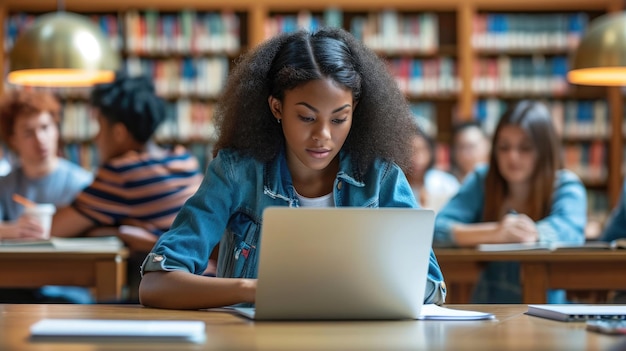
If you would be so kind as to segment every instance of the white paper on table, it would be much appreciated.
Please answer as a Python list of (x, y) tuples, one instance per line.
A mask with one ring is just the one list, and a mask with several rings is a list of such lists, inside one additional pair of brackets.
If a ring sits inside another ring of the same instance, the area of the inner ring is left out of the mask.
[(146, 340), (173, 341), (200, 342), (204, 341), (206, 327), (204, 321), (178, 320), (105, 320), (75, 319), (42, 319), (30, 327), (31, 336), (34, 340), (43, 339), (58, 339), (62, 338), (68, 340), (97, 338), (131, 340)]
[(480, 320), (493, 319), (496, 317), (492, 314), (483, 312), (454, 309), (440, 306), (433, 304), (426, 304), (422, 306), (420, 315), (417, 319), (422, 320), (449, 320), (453, 321), (470, 320)]

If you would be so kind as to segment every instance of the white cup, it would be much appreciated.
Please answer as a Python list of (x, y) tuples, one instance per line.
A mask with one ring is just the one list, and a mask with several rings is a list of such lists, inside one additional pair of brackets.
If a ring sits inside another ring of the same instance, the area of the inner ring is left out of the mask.
[(26, 207), (24, 211), (24, 215), (30, 216), (37, 219), (41, 224), (44, 230), (42, 238), (46, 240), (50, 238), (50, 234), (52, 219), (53, 214), (56, 212), (56, 208), (54, 204), (38, 204), (33, 207)]

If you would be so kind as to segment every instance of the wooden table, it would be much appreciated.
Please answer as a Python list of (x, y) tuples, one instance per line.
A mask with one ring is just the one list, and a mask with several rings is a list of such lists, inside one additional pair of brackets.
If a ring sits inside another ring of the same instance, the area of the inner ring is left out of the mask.
[(544, 250), (511, 251), (501, 252), (481, 252), (474, 249), (449, 249), (437, 248), (435, 253), (448, 287), (447, 303), (466, 303), (470, 301), (471, 289), (477, 281), (480, 273), (487, 263), (498, 261), (516, 261), (520, 263), (520, 277), (522, 286), (523, 304), (546, 303), (546, 290), (551, 289), (565, 289), (569, 291), (614, 290), (626, 290), (626, 250), (579, 249), (550, 251)]
[(122, 297), (122, 289), (126, 282), (126, 260), (129, 252), (123, 247), (108, 245), (102, 245), (74, 247), (70, 246), (63, 248), (40, 246), (0, 247), (0, 287), (33, 288), (49, 285), (65, 285), (89, 287), (94, 288), (96, 300), (101, 302), (112, 301), (119, 301)]
[[(253, 322), (228, 312), (159, 310), (133, 305), (0, 305), (0, 350), (43, 350), (47, 351), (100, 350), (258, 350), (489, 350), (623, 350), (626, 345), (626, 337), (616, 337), (586, 331), (584, 323), (565, 323), (525, 315), (526, 305), (451, 305), (447, 307), (476, 310), (494, 313), (498, 320), (484, 321), (403, 321), (286, 322)], [(44, 318), (157, 320), (200, 320), (206, 323), (206, 341), (201, 344), (165, 342), (127, 342), (111, 340), (101, 341), (29, 341), (29, 326)]]

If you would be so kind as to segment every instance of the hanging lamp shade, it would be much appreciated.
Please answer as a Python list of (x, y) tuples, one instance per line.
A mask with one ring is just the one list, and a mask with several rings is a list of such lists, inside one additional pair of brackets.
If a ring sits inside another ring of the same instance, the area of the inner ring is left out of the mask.
[(591, 22), (575, 53), (571, 70), (567, 73), (567, 78), (571, 83), (585, 85), (614, 86), (621, 86), (626, 85), (626, 13), (611, 13), (599, 17)]
[(100, 28), (87, 18), (70, 12), (54, 12), (38, 17), (29, 28), (18, 37), (10, 53), (10, 71), (7, 77), (9, 83), (27, 86), (68, 87), (87, 87), (97, 83), (105, 83), (114, 80), (115, 72), (120, 66), (120, 58)]

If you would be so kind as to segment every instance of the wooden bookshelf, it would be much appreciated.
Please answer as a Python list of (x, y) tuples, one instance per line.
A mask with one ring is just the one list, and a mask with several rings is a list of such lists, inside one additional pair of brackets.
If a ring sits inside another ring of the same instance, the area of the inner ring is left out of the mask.
[[(443, 46), (431, 57), (453, 56), (456, 63), (458, 79), (461, 87), (457, 93), (431, 96), (407, 96), (409, 100), (417, 102), (432, 102), (444, 113), (437, 112), (437, 140), (443, 143), (450, 142), (451, 116), (453, 109), (460, 119), (472, 119), (476, 102), (485, 97), (472, 89), (476, 62), (491, 54), (477, 49), (472, 45), (473, 24), (477, 14), (492, 12), (529, 13), (533, 14), (583, 11), (596, 14), (601, 14), (624, 10), (623, 0), (506, 0), (440, 0), (436, 1), (416, 0), (319, 0), (313, 3), (297, 0), (292, 1), (276, 0), (217, 0), (213, 1), (199, 0), (114, 0), (100, 1), (64, 0), (64, 10), (82, 13), (122, 13), (132, 10), (154, 9), (165, 12), (173, 12), (189, 9), (200, 11), (219, 11), (226, 10), (245, 13), (245, 32), (240, 35), (245, 38), (241, 51), (245, 51), (265, 40), (265, 26), (268, 18), (274, 13), (296, 13), (303, 9), (320, 12), (330, 8), (337, 8), (344, 13), (375, 12), (391, 9), (401, 12), (414, 13), (421, 12), (454, 13), (456, 44)], [(617, 202), (622, 185), (623, 142), (622, 127), (624, 99), (619, 88), (596, 88), (590, 96), (605, 100), (609, 106), (610, 136), (602, 138), (607, 145), (608, 174), (605, 188), (611, 207)], [(56, 0), (2, 0), (0, 4), (0, 22), (4, 23), (10, 13), (23, 12), (41, 13), (58, 10)], [(587, 99), (587, 93), (571, 93), (568, 98), (577, 99)], [(499, 98), (508, 99), (537, 96), (511, 95), (502, 94)], [(508, 55), (532, 55), (531, 51), (509, 51)], [(0, 71), (5, 72), (6, 58), (0, 54)], [(4, 25), (0, 29), (0, 38), (5, 38)], [(555, 55), (560, 53), (547, 50), (545, 55)], [(552, 98), (547, 94), (541, 94), (542, 98)]]

